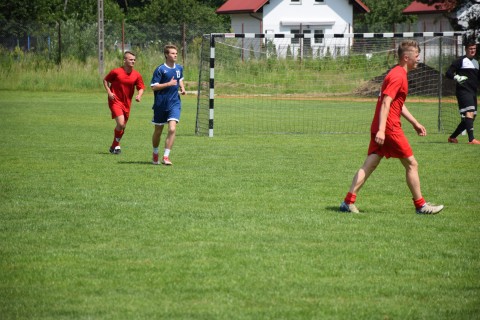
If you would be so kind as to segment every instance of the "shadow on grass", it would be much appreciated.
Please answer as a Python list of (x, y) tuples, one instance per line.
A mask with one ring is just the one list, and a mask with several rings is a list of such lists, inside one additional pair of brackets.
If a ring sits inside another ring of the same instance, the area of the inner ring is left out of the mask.
[[(452, 143), (450, 143), (439, 141), (419, 141), (418, 144), (429, 144), (436, 145), (434, 144), (443, 145), (452, 145)], [(460, 142), (459, 144), (461, 144)]]
[(342, 212), (339, 210), (339, 206), (329, 206), (325, 207), (326, 210), (332, 212), (336, 214), (343, 215), (363, 216), (368, 212), (361, 210), (360, 214), (356, 214), (348, 212)]
[(343, 213), (339, 211), (339, 206), (328, 206), (324, 208), (327, 209), (325, 210), (332, 212), (341, 214), (339, 213)]
[(131, 164), (148, 165), (153, 166), (152, 162), (150, 161), (118, 161), (118, 164)]

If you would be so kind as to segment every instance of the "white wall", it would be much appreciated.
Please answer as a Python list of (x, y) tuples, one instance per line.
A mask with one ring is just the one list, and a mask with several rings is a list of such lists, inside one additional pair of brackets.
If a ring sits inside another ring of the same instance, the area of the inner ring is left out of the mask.
[(231, 25), (234, 33), (263, 33), (262, 26), (261, 28), (262, 23), (258, 20), (248, 14), (233, 14), (235, 15), (230, 15), (231, 19)]
[[(322, 3), (317, 3), (313, 0), (301, 0), (300, 3), (293, 3), (289, 0), (270, 0), (270, 3), (263, 7), (264, 12), (263, 27), (266, 33), (289, 33), (293, 30), (302, 30), (302, 32), (314, 34), (315, 32), (330, 33), (347, 33), (352, 32), (351, 26), (353, 21), (353, 9), (348, 0), (326, 0)], [(330, 47), (326, 42), (321, 39), (305, 39), (289, 44), (291, 52), (297, 57), (305, 52), (304, 47), (311, 48), (314, 55), (323, 55), (328, 52), (348, 52), (349, 40), (337, 41), (337, 47)], [(288, 45), (283, 42), (275, 41), (279, 55), (282, 56), (287, 50)]]
[[(300, 30), (304, 33), (314, 34), (316, 32), (320, 32), (328, 34), (337, 33), (349, 33), (353, 32), (352, 26), (353, 20), (353, 7), (348, 0), (326, 0), (322, 3), (316, 3), (315, 0), (302, 0), (298, 3), (293, 3), (289, 0), (270, 0), (270, 2), (263, 7), (263, 23), (248, 14), (235, 14), (231, 15), (232, 27), (234, 33), (291, 33), (292, 30)], [(329, 52), (334, 55), (337, 54), (347, 54), (352, 41), (348, 39), (337, 39), (334, 47), (321, 39), (304, 39), (285, 43), (284, 39), (280, 41), (275, 40), (277, 51), (281, 57), (286, 54), (288, 45), (295, 56), (303, 55), (303, 52), (312, 51), (314, 55), (323, 55)], [(262, 17), (262, 13), (258, 13), (254, 16)], [(305, 46), (309, 50), (304, 50)]]
[(313, 0), (301, 0), (299, 4), (294, 4), (289, 0), (270, 0), (270, 3), (263, 7), (263, 22), (264, 30), (272, 30), (276, 33), (290, 32), (293, 27), (297, 29), (301, 23), (303, 27), (312, 29), (319, 28), (324, 29), (326, 33), (344, 33), (349, 31), (348, 26), (352, 24), (353, 18), (353, 9), (348, 0), (325, 0), (323, 4), (318, 4)]

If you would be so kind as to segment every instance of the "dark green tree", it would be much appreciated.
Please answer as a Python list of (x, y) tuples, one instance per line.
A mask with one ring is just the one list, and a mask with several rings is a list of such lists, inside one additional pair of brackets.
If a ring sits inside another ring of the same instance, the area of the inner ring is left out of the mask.
[(413, 22), (415, 18), (411, 16), (402, 14), (402, 12), (413, 0), (362, 0), (370, 8), (370, 12), (362, 15), (355, 16), (355, 24), (356, 32), (393, 32), (395, 24), (407, 22)]
[(135, 8), (135, 10), (131, 10), (128, 17), (130, 21), (136, 21), (160, 25), (173, 25), (186, 23), (192, 25), (198, 24), (207, 25), (211, 25), (212, 28), (225, 27), (229, 22), (229, 18), (222, 15), (218, 15), (214, 12), (216, 8), (202, 4), (201, 1), (193, 0), (179, 0), (175, 1), (167, 0), (151, 0), (144, 8)]

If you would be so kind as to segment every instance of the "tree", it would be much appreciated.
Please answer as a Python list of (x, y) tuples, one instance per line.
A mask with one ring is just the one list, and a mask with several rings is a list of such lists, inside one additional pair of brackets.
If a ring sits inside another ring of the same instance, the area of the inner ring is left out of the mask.
[(195, 24), (204, 23), (224, 24), (225, 18), (216, 14), (215, 12), (215, 8), (205, 5), (196, 0), (179, 0), (175, 1), (167, 0), (151, 0), (151, 2), (142, 9), (137, 9), (130, 17), (134, 20), (163, 25), (169, 25), (183, 23)]
[(357, 30), (373, 32), (393, 32), (395, 24), (414, 21), (415, 17), (404, 15), (402, 12), (413, 0), (362, 0), (370, 8), (370, 12), (365, 14), (359, 15), (355, 17), (355, 26)]
[[(38, 31), (39, 25), (53, 25), (61, 21), (73, 19), (79, 22), (95, 23), (97, 19), (97, 0), (37, 0), (33, 1), (29, 0), (2, 0), (0, 3), (0, 33), (5, 36), (10, 35), (18, 36), (27, 33)], [(118, 6), (111, 0), (104, 0), (104, 6), (105, 18), (111, 20), (121, 19), (122, 12)]]

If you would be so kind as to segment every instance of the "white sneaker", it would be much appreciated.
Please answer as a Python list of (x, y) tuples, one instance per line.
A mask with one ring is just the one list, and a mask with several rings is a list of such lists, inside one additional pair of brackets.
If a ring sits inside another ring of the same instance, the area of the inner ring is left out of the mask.
[(172, 163), (169, 158), (168, 156), (163, 156), (163, 158), (161, 162), (162, 164), (167, 165), (172, 165)]
[(426, 202), (421, 208), (416, 210), (416, 213), (419, 214), (436, 214), (440, 212), (444, 207), (443, 205), (436, 205)]
[(339, 209), (342, 212), (361, 213), (360, 212), (357, 207), (353, 204), (347, 204), (344, 202), (342, 202)]
[(121, 152), (121, 148), (120, 146), (116, 146), (115, 148), (110, 147), (109, 152), (113, 154), (120, 154)]

